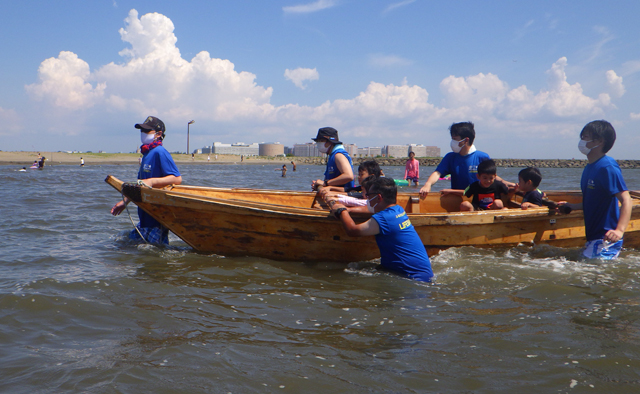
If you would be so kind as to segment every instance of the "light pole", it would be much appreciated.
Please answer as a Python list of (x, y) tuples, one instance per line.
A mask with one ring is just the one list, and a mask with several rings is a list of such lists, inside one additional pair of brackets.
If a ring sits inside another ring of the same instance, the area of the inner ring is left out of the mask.
[(196, 121), (192, 120), (188, 122), (188, 128), (187, 145), (187, 152), (186, 152), (188, 155), (189, 151), (189, 128), (191, 124), (196, 123), (194, 122)]

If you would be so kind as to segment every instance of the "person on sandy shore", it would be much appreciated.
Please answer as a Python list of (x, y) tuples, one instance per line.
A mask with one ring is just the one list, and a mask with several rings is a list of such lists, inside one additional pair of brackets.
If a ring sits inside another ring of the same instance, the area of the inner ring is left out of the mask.
[[(140, 131), (142, 145), (141, 150), (143, 155), (138, 174), (138, 178), (145, 186), (153, 188), (160, 188), (170, 185), (178, 185), (182, 183), (182, 177), (170, 154), (162, 145), (166, 132), (164, 123), (156, 117), (150, 116), (143, 123), (133, 126)], [(138, 207), (139, 224), (129, 234), (130, 239), (139, 240), (142, 236), (147, 243), (168, 244), (168, 229), (164, 227), (150, 215)], [(127, 197), (115, 204), (111, 210), (112, 215), (117, 216), (125, 209), (130, 200)]]

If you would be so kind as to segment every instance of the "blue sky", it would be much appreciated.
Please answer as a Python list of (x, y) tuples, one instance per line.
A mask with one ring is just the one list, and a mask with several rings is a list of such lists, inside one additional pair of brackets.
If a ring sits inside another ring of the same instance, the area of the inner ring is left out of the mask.
[(132, 126), (155, 114), (167, 124), (166, 147), (172, 151), (186, 151), (187, 121), (196, 120), (190, 129), (191, 149), (216, 142), (280, 142), (286, 145), (310, 141), (319, 127), (332, 126), (339, 129), (341, 140), (363, 146), (415, 143), (440, 146), (444, 154), (449, 150), (448, 126), (454, 122), (470, 120), (476, 124), (476, 146), (496, 158), (563, 158), (582, 157), (577, 148), (579, 130), (588, 122), (599, 118), (611, 121), (619, 137), (610, 155), (620, 159), (638, 159), (635, 149), (640, 143), (640, 30), (637, 25), (640, 1), (543, 1), (527, 2), (505, 1), (350, 0), (224, 1), (40, 1), (12, 2), (2, 0), (0, 16), (0, 150), (66, 150), (128, 152), (139, 146), (139, 135)]

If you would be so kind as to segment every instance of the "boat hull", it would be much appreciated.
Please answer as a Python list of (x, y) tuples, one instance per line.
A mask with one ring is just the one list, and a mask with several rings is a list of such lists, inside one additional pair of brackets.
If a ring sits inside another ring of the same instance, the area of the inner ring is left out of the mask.
[[(255, 256), (279, 260), (313, 262), (346, 262), (370, 260), (380, 256), (374, 237), (348, 237), (341, 225), (316, 199), (315, 193), (265, 190), (208, 188), (181, 186), (162, 189), (126, 188), (124, 194), (131, 198), (143, 209), (197, 251), (228, 256)], [(403, 194), (398, 195), (398, 203), (404, 207), (429, 254), (452, 247), (509, 247), (521, 244), (546, 244), (561, 247), (579, 247), (586, 243), (582, 211), (575, 211), (567, 215), (559, 215), (547, 208), (473, 212), (449, 212), (459, 205), (460, 197), (441, 197), (432, 192), (426, 199), (418, 200), (417, 195)], [(635, 200), (631, 220), (625, 236), (625, 247), (639, 247), (640, 240), (640, 201)], [(557, 200), (579, 202), (582, 194), (574, 192), (548, 193)], [(123, 191), (123, 182), (108, 176), (106, 182), (119, 191)], [(356, 222), (363, 221), (368, 217), (354, 215)]]

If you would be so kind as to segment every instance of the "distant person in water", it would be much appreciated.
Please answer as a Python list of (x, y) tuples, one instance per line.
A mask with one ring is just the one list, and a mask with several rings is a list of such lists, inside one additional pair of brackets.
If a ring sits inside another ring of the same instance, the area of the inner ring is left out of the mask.
[(281, 177), (286, 177), (287, 168), (286, 165), (287, 164), (283, 164), (282, 168), (278, 168), (274, 170), (277, 171), (281, 171), (282, 173)]
[(80, 166), (83, 167), (85, 164), (84, 160), (81, 156), (80, 162)]
[[(165, 135), (165, 125), (161, 120), (150, 115), (143, 123), (133, 126), (139, 130), (142, 143), (141, 150), (143, 155), (137, 177), (147, 186), (153, 188), (160, 188), (170, 185), (179, 185), (182, 181), (181, 175), (170, 154), (162, 145)], [(136, 227), (128, 236), (132, 239), (140, 239), (140, 233), (148, 243), (168, 244), (168, 230), (152, 217), (138, 207), (138, 214), (140, 221)], [(115, 204), (111, 211), (114, 216), (119, 215), (130, 201), (127, 197)]]
[(411, 151), (413, 152), (409, 152), (409, 158), (405, 165), (405, 172), (404, 179), (408, 181), (408, 185), (411, 186), (411, 182), (413, 182), (415, 186), (419, 186), (419, 161), (415, 157), (415, 152)]
[(319, 151), (328, 155), (328, 158), (323, 180), (319, 179), (312, 181), (312, 190), (316, 190), (320, 191), (322, 187), (333, 186), (339, 186), (352, 188), (354, 185), (354, 176), (352, 166), (352, 160), (342, 143), (339, 139), (337, 130), (331, 127), (323, 127), (318, 130), (317, 136), (313, 139), (316, 143)]
[(622, 249), (623, 237), (630, 220), (632, 207), (631, 197), (617, 162), (606, 154), (613, 146), (616, 139), (616, 131), (608, 121), (601, 120), (588, 123), (581, 131), (578, 148), (582, 154), (586, 155), (588, 162), (582, 173), (581, 186), (583, 197), (582, 203), (563, 203), (573, 210), (583, 210), (586, 238), (587, 242), (583, 251), (583, 255), (588, 258), (597, 258), (605, 260), (615, 259)]
[(296, 170), (296, 165), (293, 160), (292, 162), (291, 160), (291, 164), (293, 168), (294, 173)]

